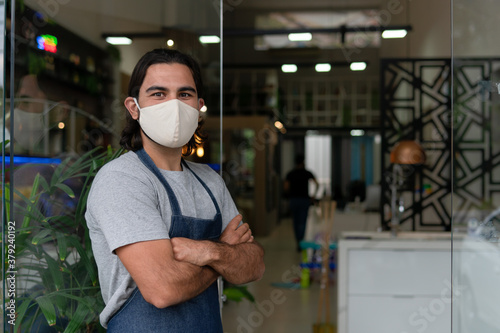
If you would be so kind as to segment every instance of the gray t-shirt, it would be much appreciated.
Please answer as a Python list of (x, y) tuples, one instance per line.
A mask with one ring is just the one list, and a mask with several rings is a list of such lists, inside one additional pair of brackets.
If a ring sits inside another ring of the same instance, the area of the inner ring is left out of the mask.
[[(137, 286), (113, 250), (122, 246), (142, 241), (168, 239), (171, 220), (171, 208), (166, 190), (154, 174), (145, 167), (134, 152), (129, 152), (105, 165), (98, 173), (94, 179), (87, 203), (86, 219), (90, 232), (93, 252), (97, 263), (102, 296), (106, 305), (100, 316), (101, 323), (105, 328), (109, 319), (125, 302)], [(178, 200), (182, 215), (211, 220), (217, 212), (209, 195), (192, 173), (186, 168), (182, 171), (159, 170), (172, 188)], [(223, 224), (221, 232), (238, 213), (237, 209), (221, 177), (207, 165), (187, 162), (192, 170), (203, 180), (213, 193), (221, 211)]]

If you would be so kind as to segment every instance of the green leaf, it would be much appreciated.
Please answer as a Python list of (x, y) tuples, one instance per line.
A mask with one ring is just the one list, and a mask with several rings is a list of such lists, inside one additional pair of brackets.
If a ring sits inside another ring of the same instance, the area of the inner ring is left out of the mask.
[(59, 164), (54, 171), (54, 172), (51, 179), (50, 185), (51, 187), (55, 187), (57, 183), (59, 183), (63, 181), (63, 177), (62, 176), (64, 168), (66, 168), (66, 165), (70, 163), (71, 159), (71, 158), (68, 157)]
[(10, 218), (10, 184), (4, 184), (5, 193), (4, 197), (6, 198), (5, 212), (7, 221), (11, 221)]
[[(72, 294), (67, 293), (63, 291), (57, 291), (51, 294), (60, 296), (77, 301), (79, 303), (85, 304), (88, 308), (92, 308), (90, 303), (86, 299), (82, 297), (76, 296)], [(92, 287), (90, 288), (86, 288), (89, 289), (93, 289), (96, 287)]]
[(78, 201), (76, 210), (75, 214), (77, 218), (78, 217), (83, 216), (86, 209), (88, 196), (89, 194), (90, 186), (87, 186), (83, 188)]
[(36, 204), (38, 200), (38, 196), (37, 194), (40, 180), (41, 176), (38, 172), (34, 180), (31, 192), (29, 199), (29, 203), (27, 207), (27, 211), (23, 219), (22, 226), (22, 227), (26, 227), (30, 224), (31, 216), (31, 212), (36, 209)]
[(43, 220), (43, 222), (47, 223), (53, 226), (57, 225), (59, 227), (65, 226), (66, 227), (74, 227), (74, 220), (72, 217), (68, 216), (52, 216)]
[(55, 259), (50, 256), (50, 255), (46, 254), (45, 257), (52, 279), (53, 285), (54, 285), (56, 290), (60, 290), (63, 286), (63, 274), (59, 264)]
[(54, 326), (56, 323), (56, 312), (55, 308), (50, 299), (50, 296), (40, 296), (35, 299), (44, 315), (49, 326)]
[(238, 302), (245, 298), (252, 302), (256, 302), (252, 294), (248, 292), (248, 291), (246, 286), (232, 286), (224, 289), (224, 295), (226, 295), (227, 299), (230, 300)]
[(85, 319), (90, 312), (91, 314), (91, 309), (90, 309), (83, 303), (79, 303), (77, 308), (72, 317), (68, 325), (64, 331), (64, 333), (72, 333), (77, 332), (85, 321)]
[(67, 236), (61, 232), (56, 232), (57, 246), (58, 246), (59, 254), (59, 258), (61, 261), (65, 261), (67, 256), (68, 250), (67, 237), (70, 237), (68, 236)]
[(95, 286), (97, 283), (97, 273), (93, 263), (90, 259), (85, 250), (82, 246), (77, 239), (71, 238), (69, 240), (71, 245), (74, 246), (78, 253), (80, 257), (80, 261), (83, 262), (84, 266), (86, 269), (91, 279), (93, 285)]
[(20, 325), (23, 323), (24, 317), (29, 307), (32, 307), (34, 304), (31, 298), (27, 298), (22, 301), (20, 306), (17, 307), (16, 312), (17, 312), (17, 316), (15, 321), (14, 332), (18, 332)]
[(47, 181), (44, 177), (40, 177), (39, 180), (39, 185), (42, 189), (43, 191), (48, 192), (50, 189)]
[(55, 186), (63, 191), (71, 198), (75, 198), (75, 195), (73, 190), (67, 185), (63, 183), (59, 183), (55, 185)]
[(34, 245), (39, 245), (51, 240), (52, 240), (51, 234), (52, 231), (49, 229), (44, 229), (39, 232), (32, 238), (31, 243)]

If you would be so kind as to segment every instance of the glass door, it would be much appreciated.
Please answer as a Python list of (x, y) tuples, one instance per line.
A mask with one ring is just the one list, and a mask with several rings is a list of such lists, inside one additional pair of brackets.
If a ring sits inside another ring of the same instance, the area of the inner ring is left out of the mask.
[(497, 286), (500, 274), (499, 220), (500, 214), (500, 136), (497, 127), (500, 123), (500, 46), (497, 41), (500, 30), (497, 26), (497, 12), (500, 7), (500, 2), (484, 0), (474, 1), (464, 0), (452, 0), (453, 40), (452, 61), (453, 77), (453, 222), (452, 276), (453, 280), (452, 298), (453, 302), (452, 325), (454, 333), (473, 332), (498, 332), (500, 328), (500, 309), (497, 305), (500, 295)]
[[(2, 325), (6, 331), (39, 332), (65, 331), (92, 332), (104, 331), (98, 320), (104, 305), (84, 214), (89, 186), (96, 172), (101, 166), (122, 153), (119, 142), (125, 123), (127, 88), (132, 69), (143, 54), (155, 48), (172, 48), (191, 55), (201, 64), (206, 108), (202, 110), (202, 116), (208, 122), (216, 118), (210, 128), (215, 134), (210, 136), (204, 147), (187, 158), (197, 162), (206, 163), (219, 171), (221, 163), (220, 135), (221, 103), (221, 1), (190, 0), (166, 1), (162, 0), (128, 1), (0, 1), (0, 44), (1, 64), (0, 101), (2, 108), (0, 140), (2, 144), (2, 219), (4, 246), (3, 294), (5, 307)], [(110, 43), (106, 37), (129, 37), (126, 44)], [(216, 42), (210, 44), (199, 38), (208, 35)]]

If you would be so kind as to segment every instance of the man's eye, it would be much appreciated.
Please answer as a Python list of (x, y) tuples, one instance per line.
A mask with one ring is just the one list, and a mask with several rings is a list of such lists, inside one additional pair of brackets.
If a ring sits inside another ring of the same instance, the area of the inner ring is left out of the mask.
[(186, 92), (178, 94), (180, 95), (180, 97), (186, 98), (191, 96), (191, 94)]
[(159, 97), (163, 96), (163, 93), (161, 92), (156, 92), (152, 94), (154, 95), (153, 96)]

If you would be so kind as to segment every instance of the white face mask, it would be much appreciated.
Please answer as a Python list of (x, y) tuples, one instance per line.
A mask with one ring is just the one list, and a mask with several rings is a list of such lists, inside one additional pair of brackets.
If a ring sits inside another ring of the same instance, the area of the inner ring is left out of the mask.
[(133, 98), (140, 112), (138, 121), (142, 129), (149, 138), (160, 145), (171, 148), (179, 148), (184, 146), (192, 137), (198, 126), (199, 111), (185, 103), (177, 99), (173, 99), (169, 101), (146, 107), (140, 108), (137, 99)]

